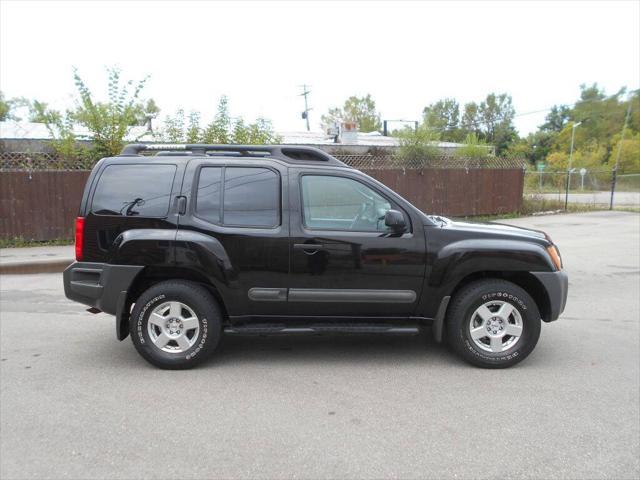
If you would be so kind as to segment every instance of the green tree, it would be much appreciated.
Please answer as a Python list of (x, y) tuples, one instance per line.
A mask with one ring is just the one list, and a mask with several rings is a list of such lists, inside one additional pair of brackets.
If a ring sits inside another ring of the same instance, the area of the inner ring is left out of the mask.
[(555, 104), (545, 118), (545, 123), (539, 127), (539, 130), (543, 132), (560, 132), (569, 120), (570, 116), (570, 111), (569, 107), (563, 105), (557, 106)]
[[(625, 158), (620, 163), (628, 170), (633, 170), (635, 165), (633, 155), (635, 150), (634, 141), (640, 129), (640, 116), (637, 112), (640, 108), (640, 96), (638, 90), (628, 93), (624, 87), (609, 97), (596, 83), (589, 86), (581, 85), (579, 99), (573, 107), (569, 108), (566, 116), (570, 119), (559, 132), (545, 132), (553, 135), (553, 140), (548, 151), (547, 160), (550, 165), (562, 169), (566, 168), (571, 145), (571, 141), (573, 126), (578, 122), (582, 122), (575, 130), (573, 166), (591, 169), (613, 168), (620, 139), (620, 133), (624, 124), (627, 110), (631, 104), (631, 112), (622, 152), (625, 152)], [(627, 139), (631, 140), (628, 144)]]
[(75, 68), (73, 76), (79, 98), (79, 104), (73, 115), (76, 121), (87, 128), (92, 133), (93, 149), (98, 157), (118, 155), (122, 148), (125, 137), (129, 134), (131, 127), (137, 125), (140, 119), (140, 95), (149, 77), (143, 79), (135, 83), (131, 80), (125, 82), (121, 81), (121, 71), (117, 68), (111, 67), (107, 69), (108, 75), (108, 102), (97, 102), (92, 93)]
[(213, 120), (203, 128), (200, 126), (201, 116), (199, 112), (191, 112), (186, 120), (184, 110), (178, 110), (176, 114), (165, 119), (164, 126), (157, 135), (160, 141), (172, 143), (196, 143), (219, 144), (254, 144), (258, 145), (279, 143), (281, 139), (274, 131), (270, 121), (259, 117), (255, 122), (247, 123), (242, 117), (232, 120), (229, 113), (227, 96), (222, 96), (219, 102), (217, 112)]
[[(124, 139), (130, 134), (132, 127), (142, 124), (148, 115), (147, 108), (151, 110), (151, 115), (156, 114), (159, 110), (153, 101), (142, 102), (140, 96), (148, 77), (134, 83), (131, 79), (125, 82), (121, 78), (121, 71), (114, 67), (107, 68), (108, 80), (107, 102), (96, 101), (93, 94), (78, 73), (77, 69), (73, 69), (73, 77), (77, 92), (76, 107), (63, 113), (50, 109), (45, 102), (33, 101), (30, 105), (30, 118), (46, 124), (51, 135), (54, 139), (53, 146), (56, 151), (67, 158), (87, 158), (95, 159), (119, 154), (124, 144)], [(89, 149), (79, 144), (74, 132), (77, 125), (85, 127), (90, 132), (91, 148)]]
[(530, 134), (526, 137), (517, 139), (512, 142), (504, 153), (506, 156), (516, 158), (525, 158), (532, 165), (543, 162), (552, 150), (556, 138), (558, 134), (554, 132), (540, 130)]
[(228, 99), (226, 96), (222, 96), (219, 101), (216, 115), (211, 123), (208, 124), (204, 131), (203, 138), (203, 143), (214, 144), (226, 144), (231, 143), (231, 138), (230, 134), (231, 126), (231, 121), (228, 109)]
[(423, 121), (432, 128), (440, 132), (442, 141), (459, 142), (464, 138), (460, 129), (460, 108), (458, 103), (455, 99), (449, 98), (445, 98), (429, 105), (423, 109)]
[(11, 106), (10, 102), (5, 99), (4, 94), (1, 90), (0, 92), (0, 121), (4, 121), (12, 119), (11, 118)]
[(181, 143), (185, 141), (185, 117), (183, 109), (179, 109), (172, 115), (167, 116), (164, 120), (164, 125), (160, 132), (156, 134), (162, 141), (172, 143)]
[(480, 127), (479, 106), (474, 102), (470, 102), (465, 104), (461, 121), (460, 126), (461, 132), (465, 137), (469, 134), (475, 134), (476, 136), (480, 136), (482, 132)]
[(620, 173), (640, 173), (640, 132), (633, 135), (626, 135), (622, 143), (620, 134), (616, 135), (611, 143), (616, 146), (613, 148), (607, 161), (607, 165), (612, 169), (616, 164), (616, 160), (618, 156), (618, 149), (620, 149), (619, 165), (618, 165)]
[(22, 119), (17, 114), (16, 110), (20, 108), (29, 106), (28, 100), (22, 97), (15, 97), (10, 99), (6, 99), (2, 91), (0, 91), (0, 121), (7, 121), (11, 120), (15, 121), (19, 121)]
[(29, 106), (29, 121), (36, 123), (58, 123), (61, 119), (61, 113), (55, 110), (50, 109), (48, 103), (39, 101), (34, 99)]
[(200, 126), (200, 113), (198, 112), (192, 111), (189, 116), (188, 120), (188, 124), (185, 135), (187, 143), (196, 143), (200, 141), (202, 132)]
[(327, 113), (321, 117), (322, 126), (325, 131), (336, 123), (341, 121), (356, 122), (360, 132), (367, 132), (380, 131), (382, 127), (380, 115), (376, 110), (375, 102), (369, 93), (368, 95), (362, 97), (352, 96), (345, 101), (342, 109), (337, 107), (329, 109)]
[(517, 138), (517, 134), (513, 122), (515, 110), (512, 104), (511, 96), (504, 93), (500, 94), (490, 93), (486, 98), (479, 106), (478, 111), (478, 116), (482, 125), (482, 138), (488, 143), (495, 146), (497, 155), (505, 153), (511, 142)]
[[(263, 118), (259, 118), (254, 122), (249, 124), (247, 128), (248, 132), (247, 139), (247, 143), (252, 145), (273, 144), (282, 143), (282, 138), (275, 133), (270, 120)], [(234, 141), (234, 143), (241, 143), (238, 141)]]

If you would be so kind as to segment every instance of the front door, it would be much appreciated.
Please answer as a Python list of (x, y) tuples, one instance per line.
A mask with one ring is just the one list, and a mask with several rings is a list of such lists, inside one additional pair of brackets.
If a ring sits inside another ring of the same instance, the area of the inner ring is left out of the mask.
[[(389, 198), (377, 184), (357, 172), (343, 172), (291, 168), (289, 177), (290, 205), (290, 249), (291, 267), (288, 298), (289, 315), (362, 317), (408, 317), (414, 313), (420, 295), (425, 271), (425, 241), (422, 224)], [(400, 210), (406, 218), (407, 230), (403, 233), (395, 233), (385, 225), (384, 216), (388, 209)]]

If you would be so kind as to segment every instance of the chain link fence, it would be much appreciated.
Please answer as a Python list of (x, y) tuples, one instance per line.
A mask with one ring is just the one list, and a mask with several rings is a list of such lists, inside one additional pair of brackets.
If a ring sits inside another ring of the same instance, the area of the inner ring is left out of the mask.
[(625, 173), (614, 175), (613, 170), (593, 170), (581, 169), (570, 173), (566, 171), (525, 171), (524, 192), (525, 198), (534, 198), (543, 200), (556, 201), (558, 208), (565, 208), (565, 204), (575, 204), (601, 206), (605, 205), (623, 207), (640, 207), (640, 173)]
[(429, 168), (442, 169), (503, 169), (524, 168), (526, 160), (522, 159), (516, 159), (495, 157), (475, 158), (471, 158), (446, 155), (423, 158), (405, 158), (393, 155), (333, 155), (338, 159), (348, 165), (359, 170), (384, 170), (407, 169), (425, 169)]
[[(494, 157), (480, 158), (468, 158), (445, 155), (426, 158), (408, 159), (393, 155), (342, 155), (338, 154), (334, 156), (349, 166), (361, 170), (385, 170), (408, 169), (444, 168), (451, 169), (479, 169), (484, 168), (501, 169), (524, 168), (525, 161), (521, 159), (511, 159)], [(0, 152), (0, 171), (77, 170), (90, 170), (95, 162), (90, 159), (68, 159), (52, 153), (12, 152)]]
[(0, 171), (37, 171), (60, 170), (69, 170), (73, 171), (90, 170), (96, 162), (90, 159), (68, 159), (54, 153), (38, 152), (0, 152)]

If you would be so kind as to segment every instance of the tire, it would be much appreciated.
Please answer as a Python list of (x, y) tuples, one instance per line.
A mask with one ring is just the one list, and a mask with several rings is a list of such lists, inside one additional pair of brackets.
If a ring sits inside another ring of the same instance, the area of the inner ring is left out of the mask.
[(538, 307), (529, 294), (519, 286), (507, 281), (496, 279), (488, 279), (474, 282), (464, 287), (455, 295), (447, 314), (447, 335), (450, 346), (465, 360), (473, 365), (485, 368), (504, 368), (512, 366), (526, 358), (536, 346), (541, 331), (541, 319)]
[(173, 280), (159, 283), (151, 287), (140, 295), (136, 302), (131, 315), (130, 326), (130, 333), (133, 344), (140, 355), (154, 366), (165, 369), (187, 369), (195, 366), (207, 358), (215, 349), (220, 339), (222, 326), (222, 315), (214, 297), (201, 285), (189, 281)]

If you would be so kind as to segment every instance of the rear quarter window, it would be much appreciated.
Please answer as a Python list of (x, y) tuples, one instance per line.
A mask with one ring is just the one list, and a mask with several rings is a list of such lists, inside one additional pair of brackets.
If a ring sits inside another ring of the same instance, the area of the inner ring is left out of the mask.
[(140, 164), (130, 164), (128, 165), (110, 165), (106, 167), (100, 176), (92, 201), (91, 212), (97, 215), (163, 217), (168, 214), (172, 186), (176, 171), (176, 165)]

